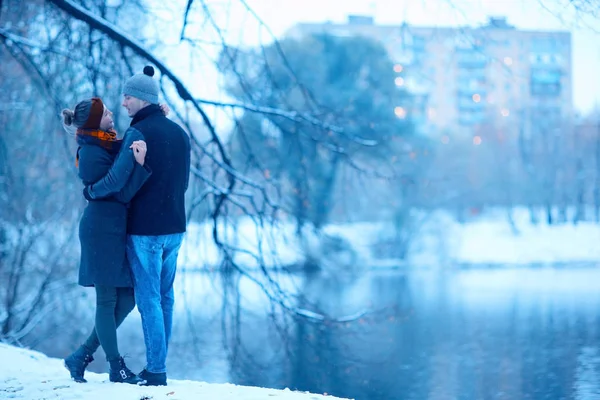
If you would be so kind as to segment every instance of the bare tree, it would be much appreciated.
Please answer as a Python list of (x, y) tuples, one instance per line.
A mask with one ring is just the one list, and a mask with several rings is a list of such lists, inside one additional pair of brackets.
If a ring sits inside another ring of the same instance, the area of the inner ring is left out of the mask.
[[(97, 2), (91, 7), (88, 3), (63, 0), (39, 1), (42, 11), (32, 16), (41, 22), (29, 30), (14, 30), (10, 24), (1, 27), (0, 36), (8, 53), (35, 85), (36, 95), (50, 105), (52, 111), (46, 113), (48, 127), (54, 130), (60, 129), (54, 118), (60, 108), (74, 103), (84, 95), (100, 95), (106, 98), (108, 104), (117, 99), (120, 83), (143, 61), (153, 63), (161, 73), (161, 88), (168, 101), (174, 95), (180, 99), (171, 102), (175, 115), (187, 129), (193, 143), (192, 194), (189, 210), (190, 217), (199, 205), (205, 205), (212, 221), (212, 238), (221, 251), (223, 269), (234, 271), (258, 285), (271, 300), (276, 309), (295, 317), (321, 321), (337, 318), (296, 307), (296, 293), (283, 289), (267, 265), (265, 249), (274, 249), (278, 214), (285, 211), (278, 198), (280, 183), (268, 176), (248, 175), (233, 166), (228, 145), (219, 134), (204, 107), (207, 103), (224, 109), (239, 108), (251, 113), (275, 114), (282, 118), (312, 125), (324, 133), (318, 140), (341, 155), (345, 155), (344, 150), (338, 147), (330, 135), (342, 137), (346, 135), (343, 129), (319, 118), (315, 103), (311, 113), (288, 109), (265, 108), (249, 102), (241, 104), (221, 103), (196, 98), (185, 83), (150, 50), (151, 46), (141, 43), (109, 21), (117, 21), (122, 13), (138, 13), (142, 19), (148, 15), (141, 3), (121, 3)], [(237, 216), (246, 216), (257, 228), (258, 248), (248, 250), (234, 245), (229, 236)], [(210, 13), (205, 3), (189, 1), (182, 27), (184, 33), (190, 14), (201, 12), (210, 19)], [(237, 261), (240, 255), (252, 258), (262, 271), (259, 275), (254, 274), (245, 266)], [(73, 167), (63, 169), (71, 175), (71, 179), (63, 178), (65, 182), (71, 182), (69, 194), (79, 198)], [(62, 160), (72, 161), (73, 145), (64, 134)], [(8, 263), (18, 269), (12, 274), (17, 278), (24, 275), (24, 268), (31, 268), (25, 261), (23, 265), (12, 261)], [(20, 16), (12, 6), (10, 18), (18, 23)], [(6, 323), (6, 332), (15, 332), (14, 323)], [(355, 140), (359, 146), (372, 146), (369, 141)], [(16, 297), (11, 282), (8, 298)], [(306, 100), (310, 102), (310, 93), (303, 89)], [(182, 105), (192, 110), (192, 114), (183, 110)], [(68, 226), (74, 229), (75, 223), (72, 219)], [(38, 196), (42, 191), (30, 191)], [(12, 119), (23, 118), (13, 114)], [(6, 307), (14, 308), (13, 302)], [(220, 44), (226, 49), (224, 40)]]
[[(0, 185), (2, 189), (0, 199), (0, 273), (3, 284), (0, 288), (0, 339), (16, 343), (33, 343), (55, 331), (52, 324), (60, 324), (61, 314), (52, 311), (67, 309), (68, 300), (80, 293), (76, 290), (78, 258), (77, 228), (82, 205), (81, 188), (76, 175), (74, 140), (64, 132), (57, 117), (63, 107), (72, 106), (83, 96), (93, 94), (111, 98), (110, 92), (117, 94), (122, 79), (130, 73), (119, 67), (122, 59), (107, 56), (116, 52), (114, 47), (98, 39), (98, 34), (59, 13), (56, 9), (42, 1), (23, 2), (7, 1), (2, 4), (0, 18), (0, 57), (3, 61), (1, 66), (0, 87), (3, 97), (0, 107), (0, 118), (4, 126), (0, 142)], [(95, 2), (98, 12), (118, 17), (118, 8), (109, 8), (106, 2)], [(24, 21), (37, 21), (33, 25)]]

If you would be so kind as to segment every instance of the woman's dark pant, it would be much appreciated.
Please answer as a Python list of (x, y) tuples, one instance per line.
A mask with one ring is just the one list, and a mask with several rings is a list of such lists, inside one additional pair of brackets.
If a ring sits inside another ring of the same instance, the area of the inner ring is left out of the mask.
[(117, 329), (135, 306), (135, 301), (133, 288), (121, 288), (101, 286), (96, 286), (96, 305), (95, 328), (83, 345), (88, 354), (93, 354), (101, 344), (108, 360), (117, 360), (120, 356), (117, 341)]

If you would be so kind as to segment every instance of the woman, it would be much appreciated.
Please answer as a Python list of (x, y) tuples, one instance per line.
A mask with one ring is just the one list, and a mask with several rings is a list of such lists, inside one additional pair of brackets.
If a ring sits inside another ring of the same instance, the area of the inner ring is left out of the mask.
[(107, 174), (121, 148), (129, 154), (131, 165), (124, 173), (128, 174), (127, 183), (121, 191), (112, 197), (96, 201), (90, 201), (84, 211), (79, 228), (79, 236), (81, 244), (81, 261), (79, 273), (79, 284), (86, 287), (94, 287), (96, 292), (96, 304), (95, 327), (83, 345), (65, 359), (65, 365), (75, 382), (86, 382), (84, 375), (85, 368), (92, 361), (94, 353), (101, 344), (109, 364), (109, 378), (111, 382), (137, 384), (140, 380), (126, 365), (118, 350), (116, 329), (135, 306), (132, 278), (129, 265), (126, 258), (126, 236), (127, 204), (152, 173), (144, 164), (146, 148), (142, 135), (137, 131), (122, 140), (117, 139), (111, 112), (105, 107), (99, 98), (81, 101), (73, 110), (63, 110), (64, 125), (68, 132), (73, 125), (76, 129), (76, 139), (79, 146), (76, 159), (79, 177), (86, 186), (96, 182)]

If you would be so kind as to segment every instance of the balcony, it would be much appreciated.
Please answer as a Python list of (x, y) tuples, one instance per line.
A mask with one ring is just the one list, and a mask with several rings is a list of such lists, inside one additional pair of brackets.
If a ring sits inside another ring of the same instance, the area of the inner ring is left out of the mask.
[(483, 69), (487, 66), (488, 62), (488, 58), (481, 50), (477, 49), (461, 49), (456, 51), (457, 64), (460, 68), (469, 69)]
[(457, 94), (460, 96), (466, 96), (470, 97), (475, 94), (479, 94), (481, 96), (485, 96), (487, 93), (487, 85), (478, 82), (474, 83), (466, 83), (459, 81), (458, 83)]
[(476, 80), (480, 82), (481, 83), (485, 83), (485, 82), (487, 78), (487, 74), (486, 69), (482, 68), (480, 69), (472, 69), (474, 70), (460, 69), (458, 71), (458, 79), (461, 80)]
[(561, 92), (561, 83), (541, 83), (531, 82), (530, 89), (531, 95), (535, 96), (546, 97), (556, 97), (560, 96)]
[(533, 68), (531, 71), (531, 80), (540, 83), (560, 83), (562, 75), (563, 75), (561, 70), (554, 68)]
[(482, 109), (481, 111), (468, 111), (460, 112), (459, 116), (458, 121), (460, 125), (467, 125), (465, 126), (472, 125), (480, 124), (484, 121), (485, 115)]
[(531, 70), (530, 83), (530, 91), (533, 96), (548, 96), (553, 97), (561, 95), (561, 81), (562, 73), (559, 69), (551, 68), (549, 69), (535, 68)]

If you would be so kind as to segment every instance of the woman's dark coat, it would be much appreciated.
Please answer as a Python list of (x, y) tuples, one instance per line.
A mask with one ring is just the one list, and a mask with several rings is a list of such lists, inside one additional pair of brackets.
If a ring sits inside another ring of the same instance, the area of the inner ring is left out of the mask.
[[(79, 228), (79, 236), (81, 244), (81, 261), (79, 273), (79, 285), (87, 286), (133, 287), (130, 267), (126, 257), (126, 241), (127, 205), (151, 174), (149, 168), (140, 166), (135, 160), (130, 145), (134, 140), (145, 140), (139, 131), (132, 131), (126, 134), (121, 144), (118, 155), (94, 142), (78, 137), (79, 149), (79, 176), (86, 187), (96, 182), (109, 173), (122, 179), (123, 185), (115, 195), (101, 200), (91, 200), (84, 211)], [(114, 162), (116, 155), (118, 162)]]

